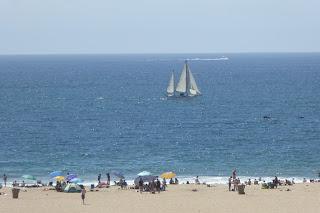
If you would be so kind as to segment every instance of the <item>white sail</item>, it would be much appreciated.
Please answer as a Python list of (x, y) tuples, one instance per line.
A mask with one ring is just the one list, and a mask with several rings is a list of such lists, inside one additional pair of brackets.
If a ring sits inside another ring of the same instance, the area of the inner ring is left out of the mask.
[(174, 74), (173, 71), (170, 79), (169, 82), (167, 89), (167, 93), (169, 97), (170, 96), (174, 95)]
[(185, 93), (187, 90), (187, 78), (186, 80), (187, 74), (187, 65), (185, 64), (181, 73), (179, 81), (176, 88), (176, 91), (181, 93)]
[(188, 69), (189, 73), (189, 93), (192, 95), (197, 95), (201, 94), (201, 93), (198, 88), (194, 78), (192, 74), (190, 69)]

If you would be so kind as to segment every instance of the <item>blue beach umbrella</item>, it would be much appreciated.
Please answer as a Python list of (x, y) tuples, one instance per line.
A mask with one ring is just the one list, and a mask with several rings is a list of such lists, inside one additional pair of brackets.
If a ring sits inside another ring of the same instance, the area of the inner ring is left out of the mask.
[(67, 175), (66, 179), (67, 181), (71, 181), (72, 179), (77, 178), (77, 175), (75, 174), (70, 174), (68, 175)]
[(58, 176), (63, 176), (61, 171), (56, 171), (52, 172), (49, 174), (50, 178), (54, 178)]
[(81, 183), (84, 181), (82, 179), (78, 178), (74, 178), (69, 181), (69, 182), (74, 183), (78, 183), (76, 184)]
[(136, 175), (139, 176), (150, 176), (151, 174), (151, 173), (147, 171), (143, 171), (138, 174)]

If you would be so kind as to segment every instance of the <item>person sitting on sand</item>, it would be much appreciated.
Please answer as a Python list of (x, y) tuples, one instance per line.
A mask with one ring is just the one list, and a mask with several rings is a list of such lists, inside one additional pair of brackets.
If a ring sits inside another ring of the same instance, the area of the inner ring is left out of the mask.
[(251, 185), (251, 179), (248, 180), (248, 185)]
[(198, 176), (196, 176), (195, 183), (196, 184), (200, 184), (200, 182)]
[(171, 178), (169, 182), (169, 184), (174, 184), (174, 182), (172, 178)]

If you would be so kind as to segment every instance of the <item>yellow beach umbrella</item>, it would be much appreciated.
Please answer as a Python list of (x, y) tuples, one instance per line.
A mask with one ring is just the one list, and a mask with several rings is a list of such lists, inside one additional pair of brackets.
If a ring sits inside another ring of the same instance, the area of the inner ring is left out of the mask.
[(58, 176), (54, 178), (58, 181), (62, 181), (66, 178), (63, 176)]
[(159, 177), (166, 179), (170, 179), (175, 177), (177, 175), (173, 172), (166, 172), (160, 175), (162, 176)]

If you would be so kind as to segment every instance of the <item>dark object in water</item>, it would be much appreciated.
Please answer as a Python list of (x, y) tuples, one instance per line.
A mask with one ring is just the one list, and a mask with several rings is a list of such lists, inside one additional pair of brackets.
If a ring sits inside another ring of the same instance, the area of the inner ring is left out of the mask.
[(303, 116), (299, 116), (300, 119), (303, 119), (305, 117)]
[(264, 119), (271, 119), (271, 117), (269, 116), (263, 116)]

